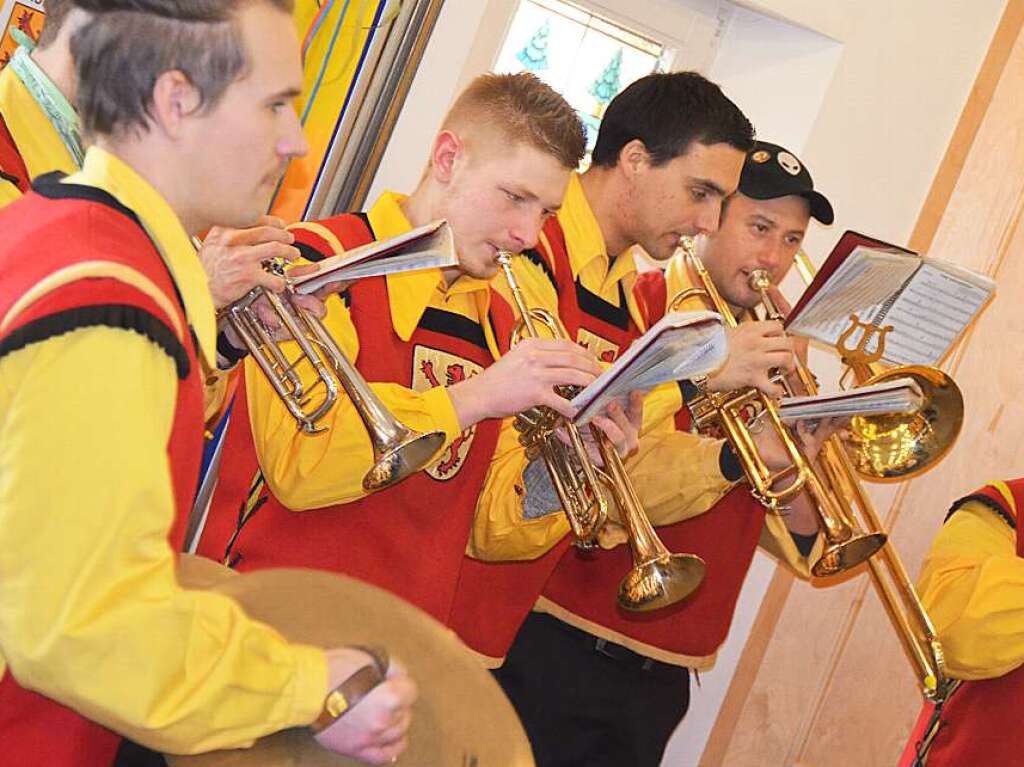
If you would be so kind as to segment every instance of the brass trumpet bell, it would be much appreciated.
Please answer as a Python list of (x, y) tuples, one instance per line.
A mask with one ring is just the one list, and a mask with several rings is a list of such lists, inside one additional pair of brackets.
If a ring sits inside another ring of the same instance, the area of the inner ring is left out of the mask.
[[(319, 319), (296, 303), (290, 289), (279, 295), (257, 288), (225, 310), (225, 317), (250, 351), (252, 356), (303, 432), (311, 435), (326, 429), (320, 423), (335, 405), (341, 390), (345, 391), (364, 424), (372, 446), (374, 463), (363, 479), (363, 487), (367, 492), (379, 490), (394, 484), (424, 468), (444, 442), (444, 434), (439, 431), (420, 433), (408, 428), (392, 415), (337, 344)], [(255, 303), (264, 297), (301, 353), (294, 359), (288, 358), (255, 310)], [(306, 387), (296, 369), (305, 362), (313, 370), (313, 384)], [(313, 392), (321, 387), (323, 391), (318, 402), (314, 402)]]
[[(621, 608), (632, 611), (650, 611), (671, 605), (689, 596), (702, 582), (706, 568), (703, 560), (694, 554), (671, 554), (660, 540), (645, 512), (620, 457), (606, 436), (593, 425), (589, 425), (604, 465), (603, 471), (592, 463), (577, 426), (550, 409), (541, 407), (518, 414), (516, 425), (529, 456), (542, 456), (573, 533), (575, 545), (584, 550), (595, 548), (599, 534), (607, 521), (607, 502), (601, 490), (606, 489), (616, 500), (632, 553), (634, 565), (620, 583), (617, 599)], [(512, 335), (513, 346), (523, 337), (538, 337), (538, 325), (544, 325), (554, 337), (563, 337), (556, 318), (546, 310), (529, 307), (512, 269), (510, 252), (499, 252), (497, 260), (505, 275), (520, 318)], [(553, 434), (556, 428), (564, 428), (572, 444), (567, 447)], [(575, 387), (559, 387), (559, 394), (572, 398)]]
[[(617, 600), (622, 609), (638, 612), (651, 611), (672, 605), (688, 597), (702, 583), (706, 570), (705, 561), (695, 554), (670, 552), (661, 541), (643, 509), (634, 486), (626, 473), (621, 460), (607, 439), (598, 439), (598, 448), (606, 468), (604, 482), (614, 497), (621, 511), (622, 523), (626, 530), (634, 561), (634, 565), (620, 583)], [(602, 436), (595, 429), (595, 437)]]
[(855, 533), (851, 532), (850, 536), (846, 541), (829, 542), (812, 568), (812, 574), (817, 577), (829, 577), (846, 571), (868, 560), (882, 548), (887, 542), (887, 535), (879, 532), (873, 533)]
[(873, 376), (866, 381), (865, 386), (900, 377), (912, 377), (923, 393), (924, 405), (917, 413), (873, 416), (859, 416), (852, 419), (849, 429), (851, 436), (845, 447), (857, 472), (871, 480), (902, 480), (924, 472), (944, 457), (959, 435), (963, 422), (964, 404), (960, 389), (949, 375), (936, 368), (915, 365), (895, 368)]
[(700, 557), (688, 554), (672, 554), (667, 552), (657, 558), (637, 564), (621, 581), (618, 596), (619, 604), (625, 609), (638, 612), (654, 610), (669, 606), (686, 598), (701, 584), (706, 571), (706, 565)]

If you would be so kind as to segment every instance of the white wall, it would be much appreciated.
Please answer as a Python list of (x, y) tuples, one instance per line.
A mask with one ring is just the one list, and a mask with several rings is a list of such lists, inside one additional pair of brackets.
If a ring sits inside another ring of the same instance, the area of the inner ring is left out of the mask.
[[(843, 229), (854, 228), (901, 244), (907, 241), (1005, 5), (1003, 0), (747, 0), (742, 4), (774, 14), (836, 38), (843, 44), (841, 57), (805, 146), (804, 156), (819, 186), (830, 190), (838, 214), (833, 233), (814, 232), (808, 239), (808, 252), (820, 260)], [(784, 98), (778, 98), (779, 108), (784, 110)]]
[(481, 0), (446, 0), (420, 65), (368, 196), (367, 206), (385, 189), (411, 192), (416, 185), (424, 167), (433, 135), (446, 110), (461, 86), (460, 77), (473, 41), (482, 23), (487, 4)]
[(754, 124), (759, 137), (801, 152), (814, 126), (843, 51), (841, 42), (802, 27), (775, 19), (741, 7), (733, 15), (719, 48), (719, 52), (708, 72), (708, 77), (717, 82), (744, 111)]

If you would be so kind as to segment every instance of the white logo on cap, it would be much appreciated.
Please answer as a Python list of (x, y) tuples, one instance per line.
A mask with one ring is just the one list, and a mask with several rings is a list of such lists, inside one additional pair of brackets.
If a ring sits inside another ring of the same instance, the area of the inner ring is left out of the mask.
[(782, 168), (791, 175), (795, 176), (799, 174), (801, 170), (801, 165), (797, 158), (788, 152), (780, 152), (777, 156), (777, 160)]

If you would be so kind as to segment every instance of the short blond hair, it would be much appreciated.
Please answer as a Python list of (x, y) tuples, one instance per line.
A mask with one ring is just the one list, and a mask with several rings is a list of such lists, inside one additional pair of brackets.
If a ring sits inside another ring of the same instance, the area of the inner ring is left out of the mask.
[(515, 74), (487, 74), (476, 77), (459, 96), (444, 119), (441, 130), (451, 130), (456, 133), (465, 133), (482, 128), (496, 133), (510, 146), (520, 142), (524, 142), (554, 157), (567, 169), (576, 169), (585, 154), (586, 143), (584, 127), (575, 111), (562, 96), (534, 75), (526, 72)]

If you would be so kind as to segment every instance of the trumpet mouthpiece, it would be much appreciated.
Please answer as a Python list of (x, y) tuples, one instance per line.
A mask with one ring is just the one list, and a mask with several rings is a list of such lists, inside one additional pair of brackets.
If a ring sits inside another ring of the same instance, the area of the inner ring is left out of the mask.
[(759, 269), (751, 272), (748, 279), (748, 282), (751, 289), (759, 292), (767, 290), (772, 284), (771, 278), (766, 270)]

